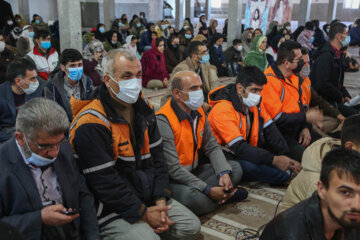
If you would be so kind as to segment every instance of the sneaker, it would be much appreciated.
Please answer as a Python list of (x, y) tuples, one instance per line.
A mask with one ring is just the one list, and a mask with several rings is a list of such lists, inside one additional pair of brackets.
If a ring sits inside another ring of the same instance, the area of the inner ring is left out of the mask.
[(230, 198), (226, 203), (240, 202), (241, 201), (245, 200), (248, 196), (248, 191), (244, 188), (234, 188), (233, 193), (233, 197)]

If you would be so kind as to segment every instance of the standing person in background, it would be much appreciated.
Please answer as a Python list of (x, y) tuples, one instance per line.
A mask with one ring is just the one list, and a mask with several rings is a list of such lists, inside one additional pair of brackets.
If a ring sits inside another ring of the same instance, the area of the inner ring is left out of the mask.
[(92, 79), (93, 83), (94, 86), (98, 86), (102, 83), (101, 76), (102, 74), (101, 61), (104, 54), (104, 49), (103, 44), (99, 40), (95, 39), (86, 46), (83, 52), (83, 64), (84, 74), (88, 76)]
[(224, 41), (227, 42), (227, 35), (228, 23), (228, 19), (226, 19), (225, 22), (223, 29), (222, 34), (224, 37)]
[(8, 16), (6, 19), (4, 27), (2, 29), (2, 34), (7, 38), (8, 38), (13, 28), (17, 26), (16, 25), (14, 22), (13, 16)]
[(35, 34), (34, 38), (35, 40), (35, 46), (32, 51), (29, 52), (26, 56), (34, 62), (37, 68), (38, 76), (47, 81), (49, 75), (58, 65), (59, 60), (59, 56), (55, 49), (51, 46), (50, 37), (50, 32), (46, 30), (38, 30)]
[(145, 27), (146, 29), (148, 26), (148, 22), (145, 15), (145, 12), (140, 12), (139, 17), (140, 15), (140, 19), (142, 23)]
[(142, 70), (142, 86), (147, 88), (151, 88), (160, 89), (168, 86), (170, 76), (166, 68), (166, 64), (164, 52), (164, 46), (165, 42), (163, 38), (157, 38), (152, 41), (152, 48), (148, 51), (144, 53), (141, 60)]
[(15, 58), (14, 53), (9, 50), (6, 47), (5, 39), (3, 35), (0, 32), (0, 84), (6, 81), (6, 73), (8, 64)]
[[(0, 29), (1, 31), (7, 22), (8, 17), (12, 17), (11, 18), (14, 16), (13, 13), (11, 5), (7, 1), (1, 0), (0, 1)], [(1, 35), (2, 33), (2, 32), (0, 33)]]
[(320, 47), (326, 42), (325, 37), (323, 32), (319, 27), (319, 20), (316, 19), (311, 21), (312, 25), (313, 23), (314, 29), (314, 40), (313, 44), (315, 48), (319, 48)]
[(179, 47), (179, 45), (180, 41), (178, 36), (174, 36), (170, 38), (168, 42), (168, 46), (166, 47), (164, 52), (165, 58), (166, 66), (168, 73), (171, 73), (176, 66), (183, 60), (182, 55), (182, 53)]
[(213, 36), (217, 33), (217, 30), (216, 29), (218, 25), (218, 21), (215, 19), (210, 19), (210, 23), (208, 29), (208, 38), (209, 42), (213, 42), (212, 41)]

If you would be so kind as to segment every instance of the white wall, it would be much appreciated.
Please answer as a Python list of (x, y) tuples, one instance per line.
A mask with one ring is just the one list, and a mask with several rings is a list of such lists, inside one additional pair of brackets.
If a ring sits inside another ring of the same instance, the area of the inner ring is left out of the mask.
[[(57, 2), (56, 0), (26, 0), (24, 1), (29, 1), (29, 15), (32, 20), (32, 14), (38, 14), (43, 17), (44, 22), (46, 22), (50, 20), (54, 20), (58, 19)], [(13, 12), (15, 14), (19, 13), (19, 0), (6, 0), (11, 4)]]

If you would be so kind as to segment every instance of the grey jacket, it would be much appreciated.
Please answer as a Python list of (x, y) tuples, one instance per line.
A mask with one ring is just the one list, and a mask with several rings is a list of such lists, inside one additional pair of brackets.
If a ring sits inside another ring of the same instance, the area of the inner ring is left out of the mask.
[[(167, 119), (164, 115), (157, 115), (157, 122), (159, 130), (163, 140), (163, 146), (164, 156), (168, 166), (168, 172), (171, 180), (181, 184), (190, 186), (195, 188), (199, 190), (199, 191), (203, 191), (207, 185), (206, 183), (197, 177), (190, 171), (186, 169), (180, 165), (179, 158), (175, 144), (174, 135), (172, 130), (170, 124)], [(230, 165), (227, 161), (223, 153), (221, 148), (216, 139), (213, 135), (208, 120), (205, 116), (200, 116), (206, 118), (203, 134), (203, 140), (201, 150), (204, 154), (210, 161), (214, 169), (216, 176), (222, 172), (227, 171), (233, 171)], [(173, 99), (171, 104), (180, 122), (181, 121), (188, 121), (184, 113)]]
[[(67, 97), (66, 92), (64, 88), (65, 74), (62, 70), (58, 69), (51, 73), (48, 80), (48, 84), (44, 87), (43, 92), (44, 97), (55, 101), (64, 108), (67, 114), (70, 121), (71, 122), (73, 118), (72, 113), (70, 102)], [(83, 76), (80, 81), (81, 93), (81, 100), (91, 99), (90, 98), (93, 91), (93, 84), (90, 78), (83, 74)]]

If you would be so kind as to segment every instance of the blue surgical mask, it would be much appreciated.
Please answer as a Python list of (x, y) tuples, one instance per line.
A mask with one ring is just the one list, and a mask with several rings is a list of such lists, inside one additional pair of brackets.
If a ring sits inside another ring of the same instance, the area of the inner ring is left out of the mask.
[(79, 67), (77, 68), (69, 68), (68, 71), (69, 71), (67, 76), (70, 77), (68, 78), (75, 82), (79, 81), (82, 77), (83, 73), (83, 67)]
[(186, 39), (191, 39), (192, 37), (192, 35), (190, 34), (186, 34), (184, 35)]
[(33, 32), (29, 32), (29, 37), (32, 38), (34, 37), (35, 33)]
[(183, 101), (185, 105), (189, 107), (190, 109), (195, 111), (196, 110), (201, 107), (204, 101), (204, 95), (202, 90), (196, 90), (198, 91), (194, 91), (188, 92), (189, 96), (189, 100), (185, 101)]
[(141, 27), (141, 23), (137, 23), (136, 25), (138, 28)]
[(42, 42), (41, 43), (41, 48), (46, 49), (44, 50), (48, 50), (51, 46), (51, 42), (49, 41), (44, 41)]
[(344, 41), (341, 42), (341, 43), (343, 47), (347, 46), (350, 42), (350, 36), (347, 35), (344, 40)]
[(312, 36), (309, 41), (311, 42), (309, 43), (313, 43), (314, 41), (314, 37)]
[(329, 27), (328, 29), (327, 27), (326, 32), (329, 33), (330, 29)]
[(114, 46), (117, 42), (115, 42), (111, 40), (111, 42)]
[(44, 167), (49, 165), (55, 162), (56, 158), (57, 157), (55, 157), (51, 159), (46, 158), (39, 155), (33, 152), (32, 152), (28, 144), (27, 140), (24, 135), (24, 137), (26, 142), (26, 144), (28, 148), (30, 152), (31, 151), (31, 156), (29, 158), (25, 159), (30, 163), (36, 166), (40, 167)]
[(207, 54), (203, 56), (202, 57), (202, 58), (200, 62), (202, 64), (207, 64), (205, 63), (209, 62), (210, 58), (210, 56), (211, 55)]
[(104, 33), (105, 31), (104, 27), (100, 27), (99, 30), (101, 33)]
[(120, 22), (118, 22), (118, 27), (120, 27), (124, 25)]
[(37, 24), (40, 24), (40, 20), (35, 20), (36, 25)]

